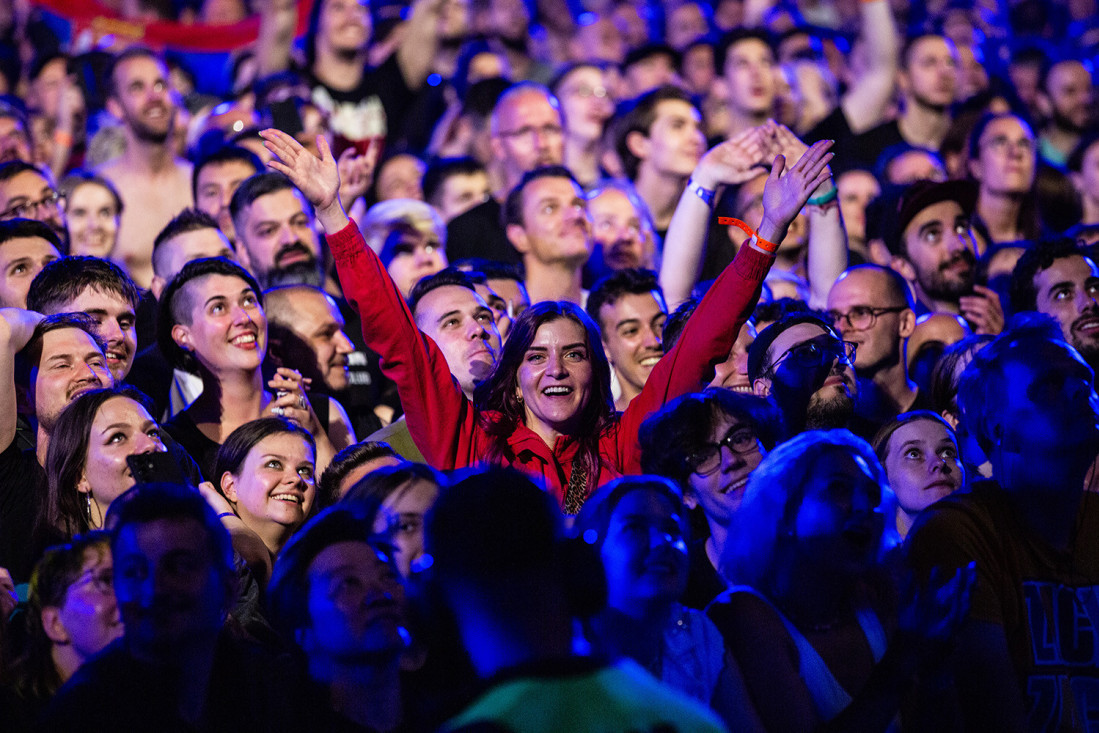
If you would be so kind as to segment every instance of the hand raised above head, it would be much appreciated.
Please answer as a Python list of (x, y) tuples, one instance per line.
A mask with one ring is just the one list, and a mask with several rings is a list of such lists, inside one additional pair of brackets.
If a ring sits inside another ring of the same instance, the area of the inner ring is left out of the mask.
[(773, 241), (772, 236), (785, 236), (785, 230), (805, 205), (815, 189), (831, 177), (827, 165), (834, 155), (828, 151), (834, 143), (829, 139), (814, 144), (792, 165), (788, 165), (788, 160), (782, 155), (776, 156), (763, 195), (764, 217), (759, 230), (762, 237)]
[(340, 176), (337, 163), (333, 157), (326, 139), (319, 135), (316, 140), (321, 157), (314, 156), (291, 136), (279, 130), (271, 128), (260, 132), (265, 146), (275, 157), (268, 165), (273, 169), (286, 175), (316, 209), (327, 209), (339, 203)]
[(746, 130), (734, 137), (711, 148), (700, 161), (693, 177), (701, 185), (712, 188), (719, 184), (737, 185), (752, 179), (765, 172), (763, 165), (766, 158), (766, 144), (762, 128), (757, 127)]

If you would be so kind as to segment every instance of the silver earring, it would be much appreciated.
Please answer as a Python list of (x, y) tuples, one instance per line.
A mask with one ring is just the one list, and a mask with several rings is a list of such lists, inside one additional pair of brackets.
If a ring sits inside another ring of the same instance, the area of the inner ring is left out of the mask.
[(90, 525), (92, 521), (92, 495), (91, 491), (85, 492), (86, 506), (86, 517), (89, 524)]

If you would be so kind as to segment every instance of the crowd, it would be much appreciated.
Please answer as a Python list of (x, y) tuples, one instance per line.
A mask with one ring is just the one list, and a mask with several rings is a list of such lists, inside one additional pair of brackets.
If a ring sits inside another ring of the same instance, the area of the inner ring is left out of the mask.
[(74, 36), (47, 10), (22, 1), (0, 9), (0, 729), (14, 731), (710, 731), (1089, 730), (1099, 715), (1099, 281), (1099, 8), (1095, 0), (414, 0), (409, 4), (355, 0), (101, 0), (116, 21), (248, 25), (256, 38), (212, 62), (192, 50), (139, 46), (95, 29)]

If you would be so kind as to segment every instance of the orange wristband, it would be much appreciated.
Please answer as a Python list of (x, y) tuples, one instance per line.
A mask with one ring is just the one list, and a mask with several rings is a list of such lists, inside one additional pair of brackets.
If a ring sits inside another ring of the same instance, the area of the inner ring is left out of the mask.
[(774, 254), (779, 246), (771, 242), (760, 237), (757, 232), (744, 222), (738, 219), (730, 217), (718, 217), (718, 225), (734, 226), (742, 230), (751, 237), (750, 243), (754, 243), (758, 248), (770, 254)]

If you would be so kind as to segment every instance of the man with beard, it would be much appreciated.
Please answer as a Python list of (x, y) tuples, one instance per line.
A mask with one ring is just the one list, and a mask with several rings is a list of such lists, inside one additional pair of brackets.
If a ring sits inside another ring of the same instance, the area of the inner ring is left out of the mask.
[[(240, 184), (232, 198), (230, 208), (237, 237), (237, 254), (242, 264), (253, 273), (262, 287), (267, 289), (281, 285), (308, 285), (338, 296), (340, 287), (325, 276), (319, 238), (314, 227), (314, 209), (282, 173), (266, 172), (250, 177)], [(342, 297), (335, 297), (346, 326), (345, 331), (356, 348), (349, 355), (349, 387), (358, 387), (336, 396), (337, 401), (347, 409), (356, 435), (368, 435), (390, 420), (395, 412), (394, 406), (380, 404), (383, 381), (377, 356), (365, 349), (359, 318)]]
[(582, 270), (592, 251), (591, 227), (583, 192), (571, 173), (563, 166), (548, 166), (528, 172), (508, 195), (504, 213), (507, 237), (522, 255), (526, 279), (525, 285), (532, 304), (548, 300), (565, 300), (578, 304), (583, 301)]
[(1090, 73), (1082, 62), (1075, 60), (1063, 60), (1051, 66), (1045, 77), (1042, 94), (1039, 98), (1039, 105), (1044, 107), (1050, 122), (1042, 129), (1039, 139), (1039, 154), (1047, 163), (1061, 169), (1065, 167), (1068, 157), (1094, 121), (1093, 111), (1095, 95)]
[(1099, 370), (1099, 267), (1075, 241), (1066, 238), (1041, 241), (1023, 253), (1012, 273), (1010, 295), (1012, 307), (1015, 312), (1036, 311), (1052, 317), (1060, 326), (1064, 339), (1075, 348), (1093, 370)]
[(177, 96), (170, 87), (168, 70), (161, 58), (147, 49), (134, 46), (118, 56), (110, 72), (107, 110), (122, 122), (125, 144), (123, 154), (103, 165), (98, 172), (113, 183), (121, 196), (124, 205), (114, 257), (122, 262), (139, 287), (148, 288), (153, 278), (152, 251), (155, 237), (171, 219), (183, 209), (192, 205), (191, 164), (175, 156), (169, 140), (177, 112)]
[(857, 351), (854, 366), (859, 386), (858, 415), (869, 423), (881, 425), (901, 413), (916, 409), (930, 409), (930, 401), (909, 378), (905, 356), (905, 343), (915, 330), (916, 320), (913, 301), (906, 282), (897, 272), (883, 266), (868, 264), (849, 268), (834, 283), (828, 297), (828, 316), (843, 338), (857, 344)]
[(917, 302), (917, 315), (933, 312), (943, 312), (963, 316), (976, 333), (998, 334), (1003, 326), (1003, 313), (999, 298), (995, 291), (976, 283), (976, 254), (970, 223), (976, 204), (977, 190), (971, 181), (950, 181), (939, 183), (919, 180), (904, 191), (898, 204), (897, 234), (891, 248), (893, 255), (891, 264), (912, 286)]
[(847, 428), (853, 416), (858, 390), (854, 367), (856, 349), (852, 342), (844, 342), (832, 326), (814, 312), (791, 313), (760, 332), (748, 351), (748, 375), (756, 395), (772, 399), (781, 411), (789, 434), (793, 435), (807, 430)]
[(46, 224), (67, 247), (68, 237), (67, 227), (62, 207), (63, 198), (46, 172), (25, 161), (11, 161), (0, 165), (0, 220), (8, 220), (16, 218), (32, 219)]

